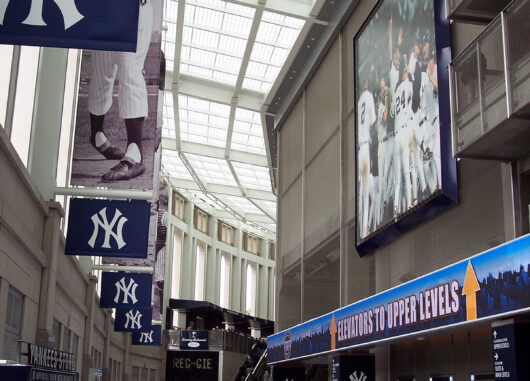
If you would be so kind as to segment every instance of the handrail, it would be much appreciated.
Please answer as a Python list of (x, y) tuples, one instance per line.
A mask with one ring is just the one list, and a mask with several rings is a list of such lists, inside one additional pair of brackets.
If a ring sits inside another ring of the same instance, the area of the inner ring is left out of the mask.
[(267, 355), (267, 350), (264, 351), (264, 352), (258, 361), (258, 362), (254, 368), (251, 373), (246, 376), (245, 381), (258, 381), (261, 377), (263, 374), (266, 363)]

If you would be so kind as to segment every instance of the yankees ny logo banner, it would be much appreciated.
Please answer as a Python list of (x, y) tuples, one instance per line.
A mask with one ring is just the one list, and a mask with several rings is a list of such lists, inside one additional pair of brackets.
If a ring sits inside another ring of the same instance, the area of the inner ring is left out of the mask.
[(137, 43), (137, 35), (139, 16), (139, 0), (108, 1), (104, 0), (0, 0), (0, 43), (5, 44), (43, 46), (69, 48), (123, 51), (135, 51)]
[(132, 334), (132, 345), (140, 345), (157, 346), (161, 345), (161, 325), (152, 325), (141, 331), (134, 331)]
[(79, 255), (136, 258), (146, 258), (148, 245), (150, 204), (144, 201), (121, 201), (82, 199), (73, 198), (70, 202), (70, 210), (67, 236), (66, 240), (65, 253), (69, 255)]
[(152, 317), (152, 308), (116, 308), (114, 331), (119, 332), (129, 332), (138, 331), (142, 330), (151, 325)]
[[(100, 304), (100, 308), (147, 308), (151, 307), (151, 302), (152, 274), (117, 272), (102, 272), (102, 286)], [(131, 319), (135, 319), (135, 315), (131, 315)]]

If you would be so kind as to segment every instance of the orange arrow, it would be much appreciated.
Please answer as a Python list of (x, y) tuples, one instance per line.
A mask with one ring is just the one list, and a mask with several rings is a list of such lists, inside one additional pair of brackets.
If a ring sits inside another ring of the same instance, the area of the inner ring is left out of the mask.
[(330, 329), (331, 339), (331, 348), (332, 350), (336, 349), (336, 338), (337, 328), (335, 318), (333, 314), (332, 316), (332, 320)]
[(473, 320), (477, 319), (477, 311), (476, 296), (476, 292), (480, 290), (480, 287), (471, 261), (469, 261), (465, 276), (464, 285), (462, 290), (462, 294), (466, 296), (466, 304), (467, 320)]

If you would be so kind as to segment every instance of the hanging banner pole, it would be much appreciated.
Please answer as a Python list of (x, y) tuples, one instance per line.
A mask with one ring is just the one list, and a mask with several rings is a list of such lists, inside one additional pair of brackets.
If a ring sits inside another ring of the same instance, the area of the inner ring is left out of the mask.
[(106, 265), (93, 265), (90, 270), (111, 271), (133, 272), (138, 273), (147, 273), (152, 274), (153, 272), (153, 267), (145, 266), (126, 266)]

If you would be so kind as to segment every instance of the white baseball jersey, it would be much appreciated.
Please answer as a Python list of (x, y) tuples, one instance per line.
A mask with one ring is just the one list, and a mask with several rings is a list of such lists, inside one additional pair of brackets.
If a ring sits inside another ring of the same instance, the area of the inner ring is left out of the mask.
[(387, 123), (383, 121), (383, 116), (385, 109), (385, 104), (382, 102), (380, 102), (378, 108), (378, 138), (380, 141), (384, 139), (387, 135)]
[(117, 78), (119, 83), (118, 99), (120, 119), (130, 118), (147, 117), (148, 111), (147, 91), (143, 73), (144, 62), (149, 48), (152, 33), (153, 15), (152, 3), (148, 2), (141, 5), (139, 14), (137, 46), (136, 52), (93, 51), (91, 59), (92, 69), (92, 74), (89, 88), (88, 107), (89, 112), (95, 115), (105, 115), (112, 105), (112, 96), (115, 79)]
[(357, 112), (358, 118), (358, 140), (359, 144), (367, 143), (370, 139), (370, 128), (376, 121), (375, 105), (373, 96), (371, 92), (367, 90), (364, 90), (358, 102), (358, 108)]
[(395, 129), (400, 128), (404, 126), (410, 119), (414, 114), (412, 108), (412, 95), (413, 91), (412, 87), (412, 83), (408, 79), (401, 82), (398, 86), (395, 93), (394, 105), (395, 109)]
[(408, 70), (412, 77), (412, 79), (416, 79), (414, 77), (414, 74), (416, 66), (418, 60), (417, 57), (414, 56), (414, 54), (411, 54), (408, 65)]

